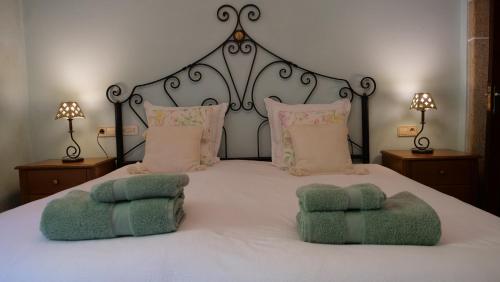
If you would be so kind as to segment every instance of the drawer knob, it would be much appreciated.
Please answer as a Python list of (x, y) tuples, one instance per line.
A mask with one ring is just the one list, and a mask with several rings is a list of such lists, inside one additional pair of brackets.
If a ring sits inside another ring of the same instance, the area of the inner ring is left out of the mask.
[(445, 173), (445, 171), (444, 170), (440, 170), (439, 173), (440, 175), (444, 175)]
[(55, 185), (59, 184), (59, 181), (57, 179), (53, 179), (55, 180), (52, 180), (52, 183)]

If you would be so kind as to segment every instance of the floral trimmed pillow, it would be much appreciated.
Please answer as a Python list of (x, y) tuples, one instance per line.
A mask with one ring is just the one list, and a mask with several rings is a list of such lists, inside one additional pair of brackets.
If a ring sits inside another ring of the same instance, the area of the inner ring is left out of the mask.
[(285, 168), (289, 169), (295, 165), (295, 153), (293, 147), (292, 139), (290, 133), (290, 128), (295, 125), (317, 125), (340, 124), (346, 124), (346, 115), (344, 111), (328, 110), (324, 110), (320, 111), (306, 111), (302, 112), (286, 111), (280, 111), (278, 114), (282, 130), (282, 145), (283, 149), (279, 157), (283, 163)]
[(178, 107), (168, 107), (156, 106), (145, 100), (144, 105), (149, 127), (195, 126), (203, 127), (201, 140), (200, 159), (202, 165), (212, 165), (218, 161), (217, 154), (221, 139), (223, 125), (225, 112), (227, 108), (227, 103), (213, 106)]
[(272, 154), (272, 164), (280, 168), (287, 168), (283, 160), (283, 153), (282, 130), (279, 118), (279, 111), (300, 112), (335, 110), (338, 113), (343, 113), (347, 119), (350, 112), (351, 104), (349, 99), (341, 99), (329, 104), (298, 104), (290, 105), (278, 102), (269, 98), (265, 98), (264, 100), (268, 116), (271, 136)]

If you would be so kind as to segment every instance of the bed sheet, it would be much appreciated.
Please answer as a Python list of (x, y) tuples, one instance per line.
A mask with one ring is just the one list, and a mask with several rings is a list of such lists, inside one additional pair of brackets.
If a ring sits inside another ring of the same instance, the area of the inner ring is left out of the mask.
[[(500, 218), (416, 182), (379, 165), (362, 165), (371, 172), (367, 175), (327, 175), (300, 177), (292, 176), (266, 162), (240, 161), (223, 161), (206, 170), (190, 173), (190, 183), (185, 189), (185, 205), (186, 217), (178, 232), (144, 237), (125, 237), (112, 239), (71, 242), (49, 241), (39, 231), (40, 214), (49, 200), (66, 194), (68, 190), (0, 214), (0, 281), (500, 281)], [(315, 182), (342, 185), (369, 182), (376, 184), (390, 196), (404, 190), (409, 191), (425, 200), (437, 211), (442, 223), (442, 239), (437, 246), (328, 245), (300, 242), (296, 229), (295, 217), (299, 209), (295, 191), (298, 186)], [(129, 176), (125, 167), (107, 175), (70, 189), (90, 190), (92, 185), (106, 180)]]

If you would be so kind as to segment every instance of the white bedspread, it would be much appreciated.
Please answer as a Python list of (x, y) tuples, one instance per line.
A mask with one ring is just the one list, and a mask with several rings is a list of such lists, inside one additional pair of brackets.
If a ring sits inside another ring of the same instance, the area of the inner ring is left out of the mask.
[[(65, 191), (0, 214), (0, 281), (468, 281), (500, 281), (500, 218), (487, 213), (411, 180), (379, 165), (366, 165), (371, 174), (360, 176), (332, 175), (301, 177), (291, 176), (266, 162), (224, 161), (205, 171), (190, 173), (191, 182), (185, 190), (186, 198), (185, 204), (186, 218), (178, 231), (174, 233), (136, 238), (130, 237), (102, 240), (71, 242), (48, 241), (38, 230), (42, 210), (50, 199), (63, 196)], [(369, 181), (382, 188), (388, 196), (404, 190), (410, 191), (428, 202), (438, 213), (442, 222), (442, 238), (440, 244), (434, 247), (357, 245), (326, 245), (306, 243), (299, 240), (295, 220), (298, 204), (295, 192), (297, 186), (317, 182), (345, 185)], [(127, 176), (126, 169), (122, 168), (108, 175), (73, 188), (87, 190), (95, 183), (109, 179)]]

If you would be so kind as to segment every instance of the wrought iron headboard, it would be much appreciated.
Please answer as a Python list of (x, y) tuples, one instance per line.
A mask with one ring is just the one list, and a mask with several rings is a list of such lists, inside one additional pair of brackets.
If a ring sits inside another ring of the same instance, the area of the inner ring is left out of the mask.
[[(311, 71), (277, 55), (255, 41), (244, 29), (244, 22), (257, 22), (261, 15), (260, 9), (255, 4), (247, 4), (239, 10), (230, 5), (223, 5), (217, 9), (217, 17), (220, 22), (228, 23), (232, 16), (236, 17), (234, 27), (230, 35), (216, 48), (201, 58), (171, 74), (150, 82), (134, 86), (128, 97), (123, 94), (121, 87), (116, 84), (109, 86), (106, 92), (107, 99), (114, 104), (115, 116), (117, 166), (123, 166), (127, 155), (145, 143), (144, 139), (125, 151), (124, 144), (122, 106), (127, 104), (135, 115), (144, 126), (148, 127), (146, 118), (141, 116), (136, 109), (144, 100), (140, 90), (153, 85), (159, 84), (163, 87), (162, 91), (174, 106), (180, 106), (171, 94), (182, 86), (180, 75), (185, 74), (191, 83), (196, 83), (202, 80), (203, 76), (202, 69), (211, 71), (222, 80), (227, 91), (228, 102), (229, 106), (226, 115), (230, 112), (247, 111), (255, 111), (262, 120), (257, 127), (257, 157), (239, 159), (270, 160), (270, 157), (261, 156), (260, 140), (262, 128), (268, 121), (266, 114), (257, 108), (255, 97), (256, 85), (265, 73), (274, 67), (279, 69), (278, 73), (280, 80), (289, 80), (296, 70), (300, 75), (299, 84), (310, 88), (302, 103), (306, 104), (314, 94), (320, 79), (339, 82), (342, 87), (337, 91), (340, 98), (349, 98), (352, 102), (355, 96), (361, 98), (361, 145), (355, 142), (349, 137), (349, 141), (353, 159), (369, 163), (369, 135), (368, 98), (376, 91), (376, 83), (372, 77), (363, 77), (360, 81), (361, 93), (355, 91), (347, 79), (334, 77)], [(251, 65), (244, 86), (244, 90), (240, 92), (235, 82), (235, 74), (229, 64), (228, 56), (251, 56)], [(258, 53), (264, 53), (271, 58), (259, 71), (255, 69), (256, 58)], [(208, 62), (210, 58), (218, 55), (222, 57), (224, 69), (219, 68), (215, 65)], [(224, 127), (223, 133), (224, 155), (223, 159), (230, 159), (227, 148), (228, 134)], [(208, 97), (203, 100), (201, 105), (211, 105), (220, 103), (216, 98)], [(281, 102), (281, 98), (276, 95), (266, 96)], [(356, 149), (361, 153), (355, 153)], [(236, 100), (232, 99), (234, 94)]]

